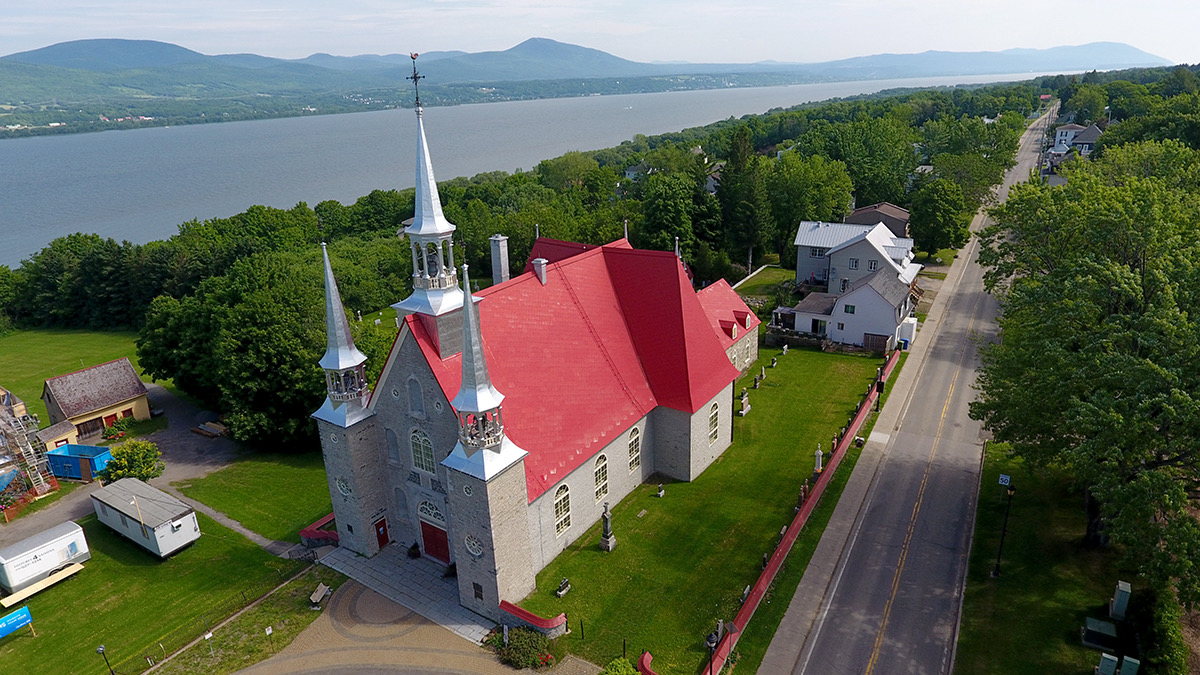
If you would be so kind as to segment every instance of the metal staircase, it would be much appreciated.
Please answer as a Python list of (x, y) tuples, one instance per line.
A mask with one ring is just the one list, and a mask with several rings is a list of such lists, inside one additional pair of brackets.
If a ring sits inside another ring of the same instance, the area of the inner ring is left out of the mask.
[(51, 491), (52, 487), (43, 474), (48, 470), (48, 459), (44, 449), (35, 437), (38, 427), (38, 419), (30, 414), (19, 417), (3, 407), (0, 407), (0, 432), (9, 448), (17, 455), (19, 465), (27, 474), (33, 491), (38, 497)]

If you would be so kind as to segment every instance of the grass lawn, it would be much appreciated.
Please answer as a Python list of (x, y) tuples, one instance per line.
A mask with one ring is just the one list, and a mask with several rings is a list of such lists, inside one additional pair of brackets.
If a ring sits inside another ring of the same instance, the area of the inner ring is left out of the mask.
[(202, 538), (165, 562), (118, 535), (91, 516), (79, 520), (85, 531), (92, 557), (81, 573), (28, 599), (37, 638), (24, 628), (0, 641), (0, 662), (13, 668), (14, 672), (103, 673), (103, 663), (95, 648), (102, 643), (114, 668), (121, 673), (139, 672), (145, 668), (144, 655), (158, 653), (160, 640), (171, 646), (169, 638), (182, 634), (196, 637), (203, 632), (205, 621), (216, 622), (224, 617), (219, 612), (244, 591), (251, 600), (280, 582), (280, 573), (295, 573), (300, 564), (278, 559), (199, 513)]
[[(319, 581), (336, 590), (348, 577), (321, 565), (313, 565), (302, 574), (226, 625), (213, 631), (212, 640), (198, 643), (167, 662), (156, 672), (166, 675), (221, 675), (249, 667), (276, 654), (289, 644), (322, 613), (311, 611), (309, 596)], [(270, 625), (273, 634), (266, 635), (265, 630)]]
[(942, 265), (951, 266), (958, 252), (956, 249), (947, 248), (939, 250), (932, 256), (928, 253), (923, 251), (915, 252), (914, 258), (914, 262), (924, 265)]
[(44, 380), (53, 377), (127, 356), (139, 373), (135, 344), (137, 333), (56, 329), (19, 330), (0, 339), (0, 385), (14, 392), (25, 401), (29, 410), (39, 416), (43, 425), (49, 425), (46, 410), (41, 398)]
[[(1084, 499), (1078, 492), (1068, 489), (1068, 477), (1059, 470), (1034, 470), (1007, 455), (1003, 446), (990, 445), (985, 463), (955, 668), (955, 674), (1038, 675), (1046, 673), (1090, 675), (1100, 659), (1100, 652), (1081, 647), (1079, 631), (1086, 617), (1107, 618), (1106, 604), (1119, 578), (1132, 581), (1130, 576), (1121, 577), (1114, 551), (1083, 548), (1081, 541), (1085, 530)], [(1001, 563), (1001, 576), (995, 580), (989, 576), (996, 559), (1007, 496), (997, 479), (1001, 473), (1011, 475), (1015, 491)]]
[(298, 531), (331, 512), (331, 500), (321, 453), (307, 453), (298, 455), (258, 454), (238, 459), (232, 464), (201, 479), (174, 483), (185, 495), (224, 513), (252, 531), (270, 539), (299, 542)]
[[(758, 579), (763, 554), (772, 551), (783, 529), (792, 519), (799, 486), (813, 470), (813, 451), (819, 442), (827, 449), (832, 433), (846, 423), (858, 398), (874, 375), (879, 359), (796, 349), (781, 357), (758, 391), (751, 391), (752, 412), (747, 418), (734, 418), (734, 445), (694, 482), (668, 484), (665, 499), (655, 498), (656, 485), (643, 485), (620, 503), (613, 512), (613, 528), (619, 544), (611, 554), (599, 550), (599, 524), (591, 528), (538, 575), (538, 590), (520, 604), (544, 617), (566, 612), (575, 631), (564, 639), (569, 650), (594, 663), (604, 664), (621, 654), (623, 637), (631, 657), (650, 649), (658, 673), (693, 673), (709, 655), (702, 640), (719, 618), (732, 619), (739, 608), (743, 587)], [(562, 577), (570, 578), (573, 590), (560, 600), (552, 592)], [(764, 349), (759, 360), (768, 362), (779, 350)], [(751, 384), (756, 364), (736, 387)]]
[(795, 279), (795, 270), (775, 267), (770, 267), (763, 270), (738, 287), (737, 292), (743, 295), (751, 295), (765, 297), (771, 297), (774, 293), (774, 287), (783, 282)]

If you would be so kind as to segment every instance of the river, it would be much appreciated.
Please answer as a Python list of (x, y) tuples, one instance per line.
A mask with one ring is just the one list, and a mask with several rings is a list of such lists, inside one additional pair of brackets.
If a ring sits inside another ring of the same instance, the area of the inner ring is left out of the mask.
[[(138, 243), (170, 237), (184, 221), (234, 215), (255, 204), (286, 208), (304, 200), (311, 206), (328, 198), (350, 203), (373, 190), (410, 187), (414, 181), (415, 127), (411, 109), (0, 140), (0, 265), (14, 266), (56, 237), (81, 231)], [(554, 99), (428, 108), (424, 118), (435, 171), (440, 180), (490, 171), (534, 168), (539, 161), (573, 150), (592, 150), (614, 146), (638, 134), (655, 135), (776, 108), (900, 87), (922, 87), (1031, 79), (1035, 74), (922, 78)]]

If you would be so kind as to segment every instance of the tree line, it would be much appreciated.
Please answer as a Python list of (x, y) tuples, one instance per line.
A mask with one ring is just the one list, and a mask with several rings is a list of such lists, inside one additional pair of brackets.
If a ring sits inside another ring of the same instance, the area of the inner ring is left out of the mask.
[[(739, 278), (767, 256), (790, 266), (795, 254), (791, 239), (800, 220), (840, 221), (852, 205), (888, 201), (918, 209), (919, 196), (936, 188), (952, 190), (951, 219), (962, 223), (1011, 162), (1024, 117), (1035, 109), (1043, 90), (1028, 83), (969, 89), (942, 89), (797, 107), (653, 137), (638, 136), (614, 148), (564, 154), (523, 173), (494, 172), (442, 182), (439, 188), (445, 214), (457, 227), (456, 251), (483, 282), (489, 275), (491, 234), (506, 234), (515, 263), (527, 258), (536, 234), (601, 245), (628, 234), (634, 246), (671, 251), (677, 241), (698, 282)], [(374, 191), (351, 204), (330, 201), (284, 209), (255, 206), (233, 217), (185, 222), (171, 238), (140, 245), (80, 233), (57, 239), (13, 269), (0, 266), (0, 313), (17, 325), (136, 329), (140, 364), (153, 378), (172, 379), (185, 391), (225, 414), (237, 439), (266, 444), (310, 448), (315, 437), (308, 416), (323, 396), (323, 378), (316, 364), (325, 344), (319, 241), (326, 241), (344, 302), (351, 312), (372, 313), (411, 293), (411, 255), (395, 234), (413, 214), (413, 190)], [(396, 330), (390, 320), (351, 323), (377, 377)], [(939, 248), (921, 235), (919, 246)]]
[[(994, 224), (983, 232), (980, 259), (986, 269), (985, 284), (1002, 302), (1001, 341), (985, 346), (977, 400), (971, 414), (1032, 464), (1067, 467), (1086, 495), (1087, 544), (1117, 544), (1128, 564), (1155, 588), (1172, 591), (1188, 606), (1200, 601), (1200, 526), (1195, 511), (1200, 493), (1200, 377), (1195, 366), (1200, 350), (1200, 142), (1194, 131), (1198, 104), (1194, 72), (1178, 68), (1149, 83), (1120, 80), (1079, 84), (1063, 107), (1085, 117), (1106, 106), (1115, 113), (1094, 154), (1063, 168), (1066, 184), (1055, 188), (1039, 181), (1014, 187), (1005, 204), (992, 210)], [(1103, 99), (1087, 113), (1075, 103), (1092, 87)]]

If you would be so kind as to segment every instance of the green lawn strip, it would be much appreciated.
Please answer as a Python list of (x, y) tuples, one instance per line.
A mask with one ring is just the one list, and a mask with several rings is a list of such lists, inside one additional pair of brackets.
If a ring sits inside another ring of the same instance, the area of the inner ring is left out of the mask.
[[(810, 515), (774, 581), (739, 640), (735, 649), (738, 658), (736, 664), (744, 673), (756, 672), (775, 633), (790, 603), (861, 454), (863, 450), (852, 445), (839, 465), (836, 474), (827, 486), (817, 506)], [(868, 437), (879, 415), (872, 411), (858, 433), (861, 437)], [(908, 352), (903, 352), (889, 379), (893, 383), (907, 360)], [(886, 385), (880, 404), (885, 406), (892, 388)]]
[(922, 271), (918, 273), (918, 277), (924, 277), (941, 280), (945, 280), (948, 274), (941, 272), (936, 272)]
[(10, 514), (9, 517), (12, 520), (23, 517), (41, 510), (51, 505), (72, 492), (80, 486), (80, 484), (60, 479), (59, 483), (60, 489), (51, 493), (46, 496), (31, 503), (15, 517)]
[(773, 287), (783, 282), (795, 279), (795, 270), (775, 267), (767, 267), (737, 288), (737, 292), (742, 295), (751, 295), (765, 297), (773, 296)]
[[(1119, 573), (1117, 551), (1085, 548), (1081, 542), (1085, 530), (1084, 497), (1069, 487), (1069, 476), (1059, 469), (1034, 469), (1007, 454), (1003, 446), (990, 445), (984, 468), (955, 666), (955, 674), (1039, 675), (1045, 673), (1090, 674), (1100, 660), (1100, 652), (1081, 646), (1079, 630), (1088, 616), (1107, 620), (1107, 603), (1119, 578), (1132, 579)], [(1007, 496), (1004, 488), (997, 483), (1000, 473), (1010, 475), (1015, 490), (1001, 564), (1001, 576), (996, 580), (989, 576), (995, 564)]]
[(332, 512), (331, 500), (321, 453), (309, 453), (293, 455), (260, 453), (238, 459), (232, 464), (201, 479), (172, 483), (185, 495), (229, 516), (250, 530), (270, 539), (299, 542), (298, 531)]
[[(156, 671), (165, 675), (217, 675), (234, 672), (251, 666), (275, 655), (289, 644), (322, 613), (310, 609), (310, 596), (319, 581), (336, 590), (348, 577), (321, 565), (313, 565), (303, 573), (225, 625), (213, 630), (213, 637), (177, 654)], [(271, 627), (272, 635), (266, 635), (266, 627)]]
[(951, 266), (958, 252), (957, 249), (947, 248), (938, 250), (935, 254), (931, 255), (925, 251), (914, 252), (914, 262), (924, 265), (940, 265)]
[[(734, 444), (694, 482), (667, 484), (665, 499), (655, 498), (656, 486), (643, 485), (614, 508), (613, 527), (619, 546), (607, 555), (598, 549), (599, 525), (590, 528), (538, 575), (538, 590), (520, 604), (543, 617), (567, 612), (573, 633), (563, 639), (570, 651), (600, 665), (621, 654), (623, 637), (631, 656), (650, 649), (657, 673), (693, 672), (708, 655), (702, 638), (715, 627), (717, 618), (732, 619), (740, 606), (742, 590), (759, 576), (763, 554), (772, 552), (782, 528), (792, 520), (799, 484), (811, 474), (817, 442), (826, 448), (834, 431), (844, 425), (879, 364), (879, 359), (796, 349), (779, 358), (778, 367), (770, 370), (760, 390), (750, 392), (752, 411), (747, 418), (734, 418)], [(560, 600), (551, 593), (563, 576), (571, 579), (572, 591)], [(757, 363), (735, 387), (751, 385)], [(767, 362), (780, 351), (764, 348), (759, 360)]]
[(14, 392), (25, 401), (30, 412), (38, 415), (44, 427), (49, 421), (41, 396), (45, 379), (127, 356), (139, 373), (135, 342), (138, 333), (57, 329), (19, 330), (0, 339), (0, 385)]
[(26, 664), (25, 670), (69, 673), (102, 672), (103, 663), (95, 648), (103, 643), (114, 668), (120, 672), (140, 672), (145, 666), (144, 655), (160, 652), (159, 641), (169, 650), (179, 647), (171, 643), (172, 638), (201, 635), (206, 621), (216, 623), (246, 604), (239, 599), (244, 591), (250, 602), (300, 568), (299, 563), (278, 559), (233, 532), (198, 513), (202, 537), (192, 545), (164, 561), (110, 530), (91, 516), (81, 519), (92, 555), (80, 573), (28, 599), (37, 638), (22, 630), (0, 641), (0, 664)]

